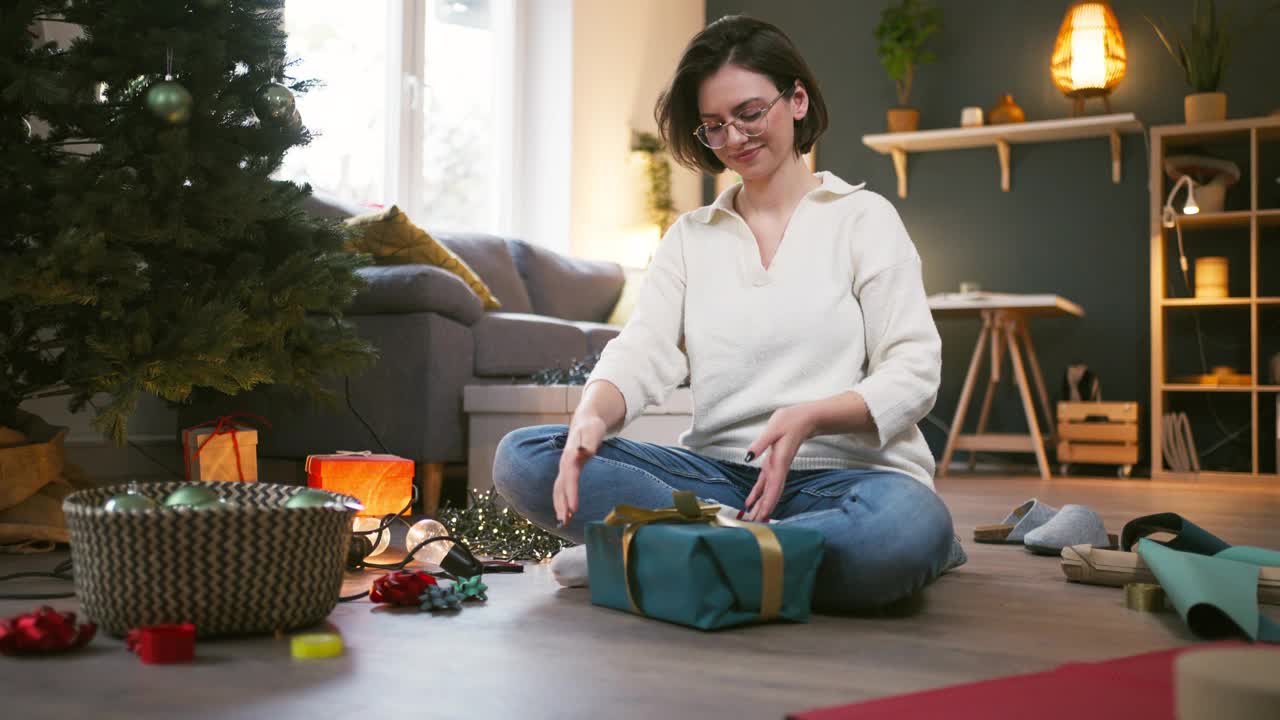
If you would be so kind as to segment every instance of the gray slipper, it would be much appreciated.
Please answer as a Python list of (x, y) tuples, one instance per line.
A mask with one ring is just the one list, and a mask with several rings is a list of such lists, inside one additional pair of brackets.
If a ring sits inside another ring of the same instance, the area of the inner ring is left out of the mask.
[(1000, 524), (975, 527), (974, 541), (984, 543), (1021, 543), (1027, 533), (1045, 524), (1057, 513), (1057, 509), (1032, 498), (1016, 508)]
[(968, 559), (967, 555), (963, 548), (959, 536), (953, 536), (953, 542), (950, 549), (948, 559), (941, 574), (946, 574), (967, 563)]
[(1025, 535), (1024, 544), (1032, 553), (1057, 556), (1061, 554), (1064, 547), (1075, 545), (1089, 545), (1100, 548), (1114, 547), (1115, 541), (1106, 531), (1101, 516), (1083, 505), (1069, 504), (1064, 506), (1052, 519)]

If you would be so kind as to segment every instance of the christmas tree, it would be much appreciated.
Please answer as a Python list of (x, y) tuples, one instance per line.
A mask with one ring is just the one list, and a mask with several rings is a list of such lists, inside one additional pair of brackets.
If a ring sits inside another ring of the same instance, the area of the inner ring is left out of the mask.
[[(178, 403), (202, 387), (233, 394), (267, 382), (322, 394), (326, 375), (354, 370), (369, 362), (371, 350), (340, 318), (361, 283), (356, 271), (366, 259), (344, 252), (345, 227), (307, 215), (301, 205), (310, 189), (271, 178), (287, 151), (311, 139), (294, 106), (294, 96), (311, 84), (288, 77), (280, 0), (7, 0), (0, 12), (0, 320), (0, 425), (10, 424), (21, 401), (62, 394), (77, 411), (103, 393), (110, 399), (96, 410), (95, 426), (119, 444), (127, 437), (127, 422), (139, 396), (147, 392)], [(39, 42), (35, 23), (67, 23), (81, 33), (67, 48)]]

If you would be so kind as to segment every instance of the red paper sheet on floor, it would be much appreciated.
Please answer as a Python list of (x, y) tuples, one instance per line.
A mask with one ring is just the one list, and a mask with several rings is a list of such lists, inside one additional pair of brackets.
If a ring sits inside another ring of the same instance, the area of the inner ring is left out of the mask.
[(1098, 662), (1071, 663), (1049, 671), (1008, 677), (790, 714), (788, 720), (901, 720), (915, 718), (945, 718), (949, 720), (989, 720), (993, 717), (1009, 716), (1011, 709), (1024, 708), (1038, 720), (1098, 720), (1119, 719), (1170, 720), (1174, 719), (1173, 660), (1184, 651), (1246, 644), (1232, 641), (1191, 646)]

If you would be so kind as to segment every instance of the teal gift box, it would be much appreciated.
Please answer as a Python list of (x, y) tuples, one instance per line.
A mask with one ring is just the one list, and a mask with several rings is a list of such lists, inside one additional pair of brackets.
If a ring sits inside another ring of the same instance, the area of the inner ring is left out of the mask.
[(705, 630), (718, 629), (778, 619), (800, 622), (808, 621), (813, 586), (823, 551), (823, 534), (813, 529), (743, 522), (717, 517), (718, 504), (699, 504), (691, 492), (674, 492), (676, 507), (654, 510), (618, 505), (604, 521), (586, 524), (589, 581), (592, 603)]

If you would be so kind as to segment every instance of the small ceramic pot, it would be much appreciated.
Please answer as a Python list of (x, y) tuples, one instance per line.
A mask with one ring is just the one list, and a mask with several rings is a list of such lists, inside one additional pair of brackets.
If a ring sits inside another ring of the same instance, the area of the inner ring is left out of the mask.
[(1225, 184), (1216, 182), (1211, 182), (1204, 185), (1198, 185), (1195, 189), (1195, 197), (1197, 205), (1202, 213), (1208, 213), (1223, 212), (1225, 205), (1225, 199), (1227, 188)]
[(1198, 93), (1185, 96), (1184, 101), (1184, 107), (1185, 119), (1187, 124), (1222, 121), (1226, 119), (1227, 107), (1227, 97), (1225, 93), (1216, 92), (1210, 93)]
[(918, 130), (919, 124), (919, 110), (912, 108), (892, 108), (887, 111), (887, 119), (888, 131), (893, 133), (904, 132), (912, 132)]

